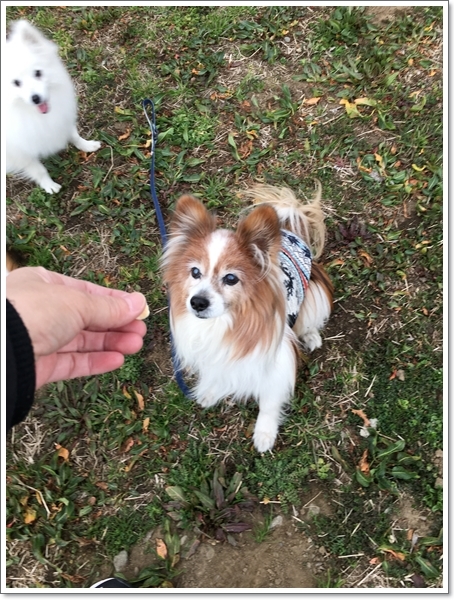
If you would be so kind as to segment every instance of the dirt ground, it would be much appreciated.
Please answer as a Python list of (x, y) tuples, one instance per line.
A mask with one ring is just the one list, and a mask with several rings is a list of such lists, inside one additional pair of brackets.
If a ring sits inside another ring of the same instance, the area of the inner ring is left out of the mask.
[[(296, 515), (291, 509), (287, 515), (277, 511), (269, 532), (263, 541), (257, 542), (253, 532), (264, 523), (263, 511), (259, 509), (247, 517), (254, 529), (234, 536), (235, 547), (227, 542), (221, 543), (214, 540), (207, 540), (199, 544), (195, 543), (196, 535), (187, 534), (182, 536), (182, 546), (181, 559), (177, 566), (180, 573), (174, 583), (177, 588), (313, 588), (318, 587), (318, 576), (322, 579), (324, 573), (327, 569), (325, 564), (328, 554), (322, 543), (316, 536), (310, 537), (303, 529), (304, 522), (310, 525), (314, 515), (319, 514), (329, 516), (333, 510), (324, 490), (314, 483), (304, 497), (302, 507)], [(151, 565), (156, 560), (153, 550), (156, 544), (155, 540), (164, 534), (158, 529), (148, 533), (145, 538), (130, 550), (126, 564), (119, 569), (127, 579), (133, 579), (146, 567)], [(112, 564), (105, 564), (97, 575), (101, 578), (110, 576), (115, 570)], [(114, 561), (119, 567), (126, 556), (123, 552), (123, 557), (119, 555)]]

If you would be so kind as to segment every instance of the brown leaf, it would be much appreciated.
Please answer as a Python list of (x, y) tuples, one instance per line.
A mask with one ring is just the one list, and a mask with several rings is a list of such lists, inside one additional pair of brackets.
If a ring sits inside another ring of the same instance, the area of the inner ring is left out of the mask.
[(150, 418), (148, 417), (143, 420), (142, 430), (144, 434), (145, 433), (148, 431), (148, 430), (150, 422)]
[(66, 462), (68, 462), (69, 458), (69, 450), (56, 443), (55, 446), (58, 452), (57, 453), (58, 456), (62, 458)]
[(126, 398), (130, 400), (131, 399), (131, 395), (129, 393), (126, 388), (126, 386), (124, 386), (122, 390), (123, 394)]
[(307, 105), (315, 105), (320, 101), (321, 97), (315, 97), (308, 99), (304, 100), (304, 102), (303, 103)]
[(131, 134), (132, 129), (131, 128), (127, 128), (127, 129), (124, 134), (123, 134), (118, 137), (118, 141), (121, 141), (127, 139)]
[(99, 488), (107, 492), (108, 486), (105, 482), (96, 482), (95, 485)]
[(156, 550), (157, 554), (160, 558), (164, 559), (166, 558), (168, 553), (166, 545), (162, 539), (158, 538), (157, 540), (156, 538)]
[(358, 464), (360, 471), (367, 475), (370, 473), (370, 469), (368, 461), (367, 462), (368, 451), (366, 448)]
[(132, 447), (134, 445), (134, 441), (132, 437), (130, 437), (122, 444), (121, 448), (121, 452), (125, 453), (129, 451)]
[(143, 411), (144, 409), (144, 397), (139, 393), (135, 390), (134, 389), (134, 393), (136, 397), (138, 403), (138, 407), (139, 411)]
[(25, 524), (29, 524), (36, 520), (37, 516), (36, 512), (33, 508), (29, 507), (27, 507), (24, 513), (24, 522)]
[(360, 417), (364, 422), (364, 426), (366, 427), (370, 427), (370, 421), (363, 410), (351, 409), (351, 412), (356, 415)]
[(374, 565), (378, 564), (380, 561), (379, 557), (373, 557), (369, 562), (369, 564)]
[(405, 554), (401, 552), (398, 552), (390, 548), (386, 548), (382, 547), (381, 550), (391, 555), (394, 559), (399, 559), (397, 560), (404, 561), (405, 559)]
[(373, 263), (373, 259), (372, 258), (366, 251), (360, 249), (359, 254), (363, 259), (364, 257), (365, 266), (368, 266), (372, 264)]

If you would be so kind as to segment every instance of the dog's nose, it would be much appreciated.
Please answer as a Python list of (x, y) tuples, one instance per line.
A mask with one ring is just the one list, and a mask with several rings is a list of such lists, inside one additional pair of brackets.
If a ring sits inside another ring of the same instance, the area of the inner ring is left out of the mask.
[(32, 99), (32, 102), (37, 105), (41, 103), (41, 99), (39, 95), (38, 94), (34, 94), (31, 99)]
[(210, 304), (209, 300), (205, 297), (201, 296), (193, 296), (190, 301), (191, 306), (195, 311), (199, 312), (203, 311), (208, 308), (209, 304)]

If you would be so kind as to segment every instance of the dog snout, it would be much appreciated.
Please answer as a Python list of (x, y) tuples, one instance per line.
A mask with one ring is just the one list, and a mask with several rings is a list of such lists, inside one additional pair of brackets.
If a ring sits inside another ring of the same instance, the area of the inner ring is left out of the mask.
[(41, 97), (37, 94), (33, 94), (31, 99), (34, 104), (38, 105), (42, 102)]
[(209, 307), (210, 302), (209, 301), (206, 297), (196, 295), (191, 298), (190, 303), (192, 308), (197, 312), (201, 312), (205, 310)]

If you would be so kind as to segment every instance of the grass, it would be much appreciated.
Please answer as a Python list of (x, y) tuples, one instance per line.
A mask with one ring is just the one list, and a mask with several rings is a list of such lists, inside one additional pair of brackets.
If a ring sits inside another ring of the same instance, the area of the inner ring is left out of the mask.
[[(83, 136), (103, 140), (102, 150), (88, 157), (71, 148), (46, 162), (52, 177), (64, 186), (56, 197), (14, 179), (7, 179), (7, 242), (25, 264), (38, 265), (107, 285), (144, 292), (152, 309), (144, 349), (113, 374), (51, 385), (41, 392), (31, 417), (14, 431), (7, 447), (8, 586), (15, 587), (73, 587), (90, 585), (103, 555), (111, 558), (121, 549), (129, 550), (148, 530), (167, 523), (169, 546), (176, 532), (188, 531), (207, 512), (210, 523), (219, 523), (218, 514), (196, 508), (195, 489), (211, 498), (214, 473), (227, 469), (221, 487), (240, 475), (251, 496), (288, 512), (299, 505), (310, 481), (320, 481), (337, 510), (330, 518), (317, 517), (309, 532), (322, 537), (330, 558), (320, 587), (350, 587), (349, 573), (381, 563), (389, 587), (413, 587), (410, 571), (428, 586), (440, 586), (442, 489), (434, 485), (441, 473), (435, 457), (443, 447), (442, 346), (442, 8), (414, 7), (379, 25), (362, 7), (225, 7), (7, 7), (7, 19), (28, 18), (57, 42), (79, 92), (80, 126)], [(336, 288), (336, 303), (322, 350), (304, 358), (293, 403), (272, 455), (257, 456), (250, 441), (257, 408), (251, 403), (237, 407), (226, 404), (204, 411), (183, 397), (172, 378), (165, 293), (158, 268), (161, 245), (148, 185), (150, 133), (140, 105), (144, 96), (155, 99), (159, 137), (156, 158), (157, 191), (166, 219), (180, 194), (191, 191), (232, 225), (243, 205), (236, 192), (255, 181), (290, 186), (302, 196), (311, 197), (315, 176), (321, 180), (326, 201), (328, 239), (323, 259)], [(403, 495), (413, 497), (418, 510), (430, 516), (432, 530), (411, 546), (409, 529), (393, 530)], [(137, 577), (137, 585), (160, 586), (176, 573), (175, 559)], [(178, 506), (179, 519), (169, 521), (167, 488), (179, 486), (191, 506)], [(350, 409), (363, 410), (367, 419), (377, 419), (377, 450), (359, 431), (364, 422)], [(402, 440), (405, 448), (378, 461), (377, 454)], [(413, 478), (394, 477), (404, 459)], [(356, 475), (361, 466), (377, 469), (370, 480)], [(94, 559), (83, 564), (81, 549)], [(24, 556), (37, 570), (23, 568)], [(266, 538), (266, 529), (257, 531), (258, 540)], [(347, 570), (345, 555), (354, 555)]]

